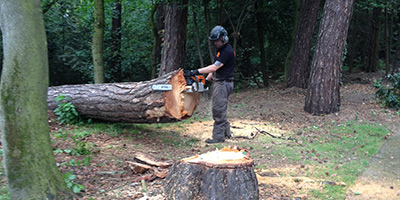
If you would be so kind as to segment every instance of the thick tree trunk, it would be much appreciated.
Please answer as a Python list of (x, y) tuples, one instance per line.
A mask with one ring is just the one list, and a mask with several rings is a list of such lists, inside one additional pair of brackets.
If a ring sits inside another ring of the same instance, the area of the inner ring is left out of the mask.
[(94, 77), (94, 82), (97, 83), (105, 83), (104, 68), (103, 48), (104, 28), (104, 0), (95, 0), (94, 3), (94, 30), (92, 42), (92, 55), (93, 59)]
[(311, 47), (312, 45), (312, 40), (318, 12), (320, 0), (303, 0), (301, 5), (300, 14), (299, 20), (294, 41), (294, 45), (289, 68), (289, 72), (288, 76), (287, 87), (292, 87), (307, 88), (308, 84), (307, 82), (310, 69), (309, 64)]
[(213, 199), (217, 200), (234, 199), (248, 200), (253, 199), (259, 199), (258, 183), (253, 167), (254, 163), (247, 151), (230, 151), (233, 149), (224, 147), (226, 148), (201, 155), (188, 158), (181, 160), (174, 164), (165, 180), (165, 186), (164, 191), (168, 199), (185, 200), (190, 199)]
[[(71, 98), (72, 102), (81, 117), (113, 122), (145, 123), (160, 122), (172, 122), (186, 118), (191, 116), (199, 101), (199, 97), (198, 93), (185, 93), (186, 85), (182, 70), (167, 74), (162, 77), (152, 80), (143, 82), (129, 83), (90, 84), (80, 85), (70, 85), (50, 87), (48, 93), (48, 106), (50, 110), (54, 110), (58, 106), (54, 99), (59, 95), (63, 94)], [(153, 91), (151, 87), (155, 84), (172, 84), (172, 91), (163, 92), (159, 91)]]
[(342, 61), (349, 23), (353, 5), (353, 0), (326, 0), (324, 8), (324, 15), (321, 21), (320, 30), (318, 35), (318, 39), (312, 63), (312, 68), (310, 78), (310, 86), (308, 87), (304, 110), (312, 114), (327, 114), (339, 111), (340, 101), (340, 69), (342, 65)]
[(161, 68), (159, 73), (159, 77), (165, 75), (165, 74), (183, 67), (184, 65), (185, 51), (186, 45), (187, 23), (188, 10), (187, 5), (187, 0), (180, 0), (179, 3), (172, 3), (169, 5), (167, 5), (166, 12), (165, 39), (163, 47), (163, 51), (161, 61)]
[(4, 67), (0, 85), (1, 94), (0, 99), (0, 123), (4, 161), (4, 166), (11, 195), (11, 199), (56, 199), (59, 195), (68, 191), (62, 175), (57, 168), (52, 149), (49, 133), (49, 127), (47, 119), (46, 102), (48, 83), (48, 61), (46, 36), (40, 0), (18, 0), (8, 1), (0, 0), (0, 26), (3, 35), (4, 49)]

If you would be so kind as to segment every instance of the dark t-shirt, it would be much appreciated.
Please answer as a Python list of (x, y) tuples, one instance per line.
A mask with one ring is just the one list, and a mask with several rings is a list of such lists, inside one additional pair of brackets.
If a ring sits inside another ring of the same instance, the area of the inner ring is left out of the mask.
[(224, 64), (223, 66), (216, 71), (216, 77), (213, 78), (216, 80), (233, 80), (234, 74), (233, 76), (234, 68), (234, 52), (232, 47), (229, 43), (224, 45), (221, 49), (218, 49), (216, 54), (214, 58), (215, 61), (218, 61)]

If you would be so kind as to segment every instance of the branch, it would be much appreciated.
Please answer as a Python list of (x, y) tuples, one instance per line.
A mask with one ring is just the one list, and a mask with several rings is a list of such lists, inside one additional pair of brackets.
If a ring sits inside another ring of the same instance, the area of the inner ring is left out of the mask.
[(45, 9), (44, 7), (42, 12), (43, 12), (44, 15), (47, 11), (49, 11), (52, 6), (57, 2), (57, 0), (53, 0), (53, 1), (45, 6)]

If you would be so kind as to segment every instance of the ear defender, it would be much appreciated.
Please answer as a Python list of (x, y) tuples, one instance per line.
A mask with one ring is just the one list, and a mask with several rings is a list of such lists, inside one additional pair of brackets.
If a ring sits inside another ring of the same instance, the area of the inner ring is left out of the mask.
[(229, 40), (228, 36), (223, 36), (223, 39), (224, 43), (228, 43)]

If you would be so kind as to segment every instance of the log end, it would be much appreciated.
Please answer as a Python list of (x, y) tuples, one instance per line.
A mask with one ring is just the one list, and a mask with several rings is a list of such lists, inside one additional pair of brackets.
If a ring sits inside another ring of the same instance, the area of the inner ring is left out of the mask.
[(200, 155), (196, 155), (188, 158), (183, 159), (179, 162), (184, 162), (194, 164), (202, 165), (213, 168), (232, 168), (247, 167), (245, 166), (253, 167), (254, 163), (253, 159), (251, 159), (249, 151), (239, 148), (235, 146), (231, 146), (229, 147), (225, 147), (219, 150), (217, 150)]
[(180, 70), (173, 74), (169, 82), (172, 86), (172, 91), (165, 92), (164, 97), (164, 103), (166, 111), (168, 114), (177, 119), (184, 119), (189, 117), (193, 114), (196, 107), (199, 102), (199, 93), (185, 93), (186, 89), (186, 82), (185, 78), (183, 74), (183, 70)]

